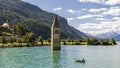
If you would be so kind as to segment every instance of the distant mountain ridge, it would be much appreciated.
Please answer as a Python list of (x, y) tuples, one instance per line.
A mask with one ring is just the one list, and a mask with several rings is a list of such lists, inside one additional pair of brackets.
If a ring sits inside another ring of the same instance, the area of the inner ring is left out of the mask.
[[(22, 23), (29, 27), (34, 32), (37, 37), (40, 35), (45, 39), (51, 38), (50, 37), (50, 28), (53, 22), (53, 20), (56, 14), (55, 14), (48, 12), (45, 11), (36, 6), (26, 2), (24, 2), (20, 0), (0, 0), (0, 25), (2, 25), (6, 18), (9, 20), (9, 24), (11, 25), (15, 25), (17, 23)], [(58, 16), (61, 28), (61, 38), (63, 39), (68, 37), (72, 39), (81, 38), (82, 38), (82, 36), (86, 37), (86, 34), (85, 34), (70, 26), (68, 24), (66, 19), (60, 16)]]
[(119, 34), (115, 32), (109, 32), (105, 33), (102, 33), (97, 35), (97, 37), (101, 38), (106, 39), (114, 38), (116, 41), (120, 41), (120, 34)]

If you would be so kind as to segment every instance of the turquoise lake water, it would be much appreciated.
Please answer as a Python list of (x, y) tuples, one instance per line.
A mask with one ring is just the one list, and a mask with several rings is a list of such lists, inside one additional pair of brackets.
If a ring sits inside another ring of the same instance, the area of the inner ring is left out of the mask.
[[(26, 48), (28, 47), (18, 48), (0, 48), (0, 68), (120, 68), (120, 46), (116, 45), (118, 46), (62, 46), (62, 50), (60, 51), (51, 51), (50, 46), (36, 47), (32, 47)], [(82, 59), (83, 57), (86, 61), (86, 63), (76, 63), (75, 60), (78, 59)]]

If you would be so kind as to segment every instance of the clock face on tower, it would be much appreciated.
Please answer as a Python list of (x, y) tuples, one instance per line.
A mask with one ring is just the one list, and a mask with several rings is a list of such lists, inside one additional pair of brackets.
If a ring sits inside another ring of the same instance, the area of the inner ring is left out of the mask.
[(57, 30), (55, 30), (55, 34), (59, 34), (59, 31)]

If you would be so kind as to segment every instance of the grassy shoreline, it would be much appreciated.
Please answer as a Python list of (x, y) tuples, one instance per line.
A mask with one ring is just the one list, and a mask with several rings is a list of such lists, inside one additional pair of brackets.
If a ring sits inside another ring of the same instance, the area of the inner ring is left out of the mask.
[[(52, 44), (49, 42), (42, 42), (44, 43), (39, 42), (31, 44), (32, 43), (27, 44), (29, 43), (18, 43), (14, 42), (16, 43), (10, 43), (4, 44), (0, 43), (0, 48), (7, 48), (20, 47), (34, 47), (39, 46), (37, 47), (46, 46), (50, 46)], [(69, 45), (73, 45), (84, 46), (88, 46), (87, 42), (80, 42), (76, 44), (75, 42), (65, 42), (66, 43), (64, 44), (64, 42), (62, 42), (61, 41), (61, 45), (63, 45), (67, 45), (65, 46)], [(93, 46), (115, 46), (113, 45), (102, 45), (98, 44), (100, 45), (90, 45)]]

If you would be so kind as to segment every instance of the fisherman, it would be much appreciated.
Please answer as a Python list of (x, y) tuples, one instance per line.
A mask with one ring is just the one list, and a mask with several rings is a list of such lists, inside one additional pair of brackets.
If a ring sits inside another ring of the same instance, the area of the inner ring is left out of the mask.
[(85, 61), (83, 57), (82, 62), (86, 62)]

